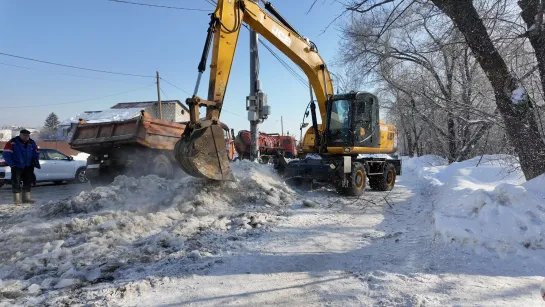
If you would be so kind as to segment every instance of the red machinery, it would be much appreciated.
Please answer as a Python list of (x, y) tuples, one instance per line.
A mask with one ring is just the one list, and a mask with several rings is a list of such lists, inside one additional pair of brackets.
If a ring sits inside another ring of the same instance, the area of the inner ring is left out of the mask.
[[(263, 133), (259, 133), (259, 148), (260, 156), (266, 160), (271, 156), (275, 156), (277, 154), (281, 154), (287, 158), (295, 158), (297, 155), (295, 140), (292, 136), (282, 136), (277, 133), (271, 134)], [(235, 148), (238, 154), (241, 159), (250, 159), (251, 132), (247, 130), (241, 130), (235, 138)]]

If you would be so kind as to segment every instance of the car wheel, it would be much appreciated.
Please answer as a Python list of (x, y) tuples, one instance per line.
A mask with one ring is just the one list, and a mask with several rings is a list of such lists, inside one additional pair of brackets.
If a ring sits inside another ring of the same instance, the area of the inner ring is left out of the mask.
[(86, 169), (84, 168), (80, 168), (76, 173), (75, 179), (77, 183), (86, 183), (88, 180), (86, 176)]

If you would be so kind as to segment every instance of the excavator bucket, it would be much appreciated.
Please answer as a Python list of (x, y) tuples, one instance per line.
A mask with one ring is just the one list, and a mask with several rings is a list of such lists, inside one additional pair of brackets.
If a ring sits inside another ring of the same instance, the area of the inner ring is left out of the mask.
[(177, 142), (174, 151), (175, 157), (182, 169), (191, 176), (225, 181), (234, 181), (234, 177), (231, 170), (227, 153), (223, 130), (219, 124), (212, 124), (193, 130), (189, 135), (183, 134), (181, 139)]

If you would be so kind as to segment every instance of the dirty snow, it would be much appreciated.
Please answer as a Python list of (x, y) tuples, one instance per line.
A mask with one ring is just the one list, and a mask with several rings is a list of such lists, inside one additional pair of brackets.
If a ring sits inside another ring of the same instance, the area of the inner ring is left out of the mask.
[(0, 265), (0, 293), (9, 293), (4, 297), (35, 296), (39, 292), (78, 287), (88, 284), (125, 278), (132, 274), (146, 274), (149, 264), (174, 261), (186, 262), (189, 266), (194, 259), (211, 258), (238, 247), (238, 241), (268, 230), (272, 222), (281, 219), (286, 206), (294, 201), (294, 192), (281, 181), (271, 170), (252, 163), (242, 161), (232, 165), (237, 182), (211, 182), (188, 177), (178, 180), (167, 180), (154, 176), (143, 177), (138, 179), (122, 176), (117, 177), (111, 186), (98, 188), (61, 201), (52, 201), (38, 206), (29, 212), (12, 218), (7, 225), (3, 225), (0, 234), (0, 259), (4, 259)]
[[(368, 191), (360, 198), (341, 197), (328, 187), (290, 188), (269, 167), (245, 161), (234, 163), (232, 168), (238, 181), (231, 183), (208, 182), (193, 178), (166, 180), (151, 176), (140, 178), (118, 177), (110, 187), (96, 189), (59, 201), (40, 203), (31, 209), (3, 220), (0, 226), (0, 306), (23, 305), (73, 306), (77, 305), (104, 306), (442, 306), (532, 306), (542, 304), (544, 267), (541, 249), (525, 248), (526, 254), (520, 252), (498, 253), (509, 243), (516, 251), (518, 242), (510, 241), (463, 242), (457, 237), (454, 243), (445, 231), (455, 231), (460, 224), (453, 223), (439, 230), (436, 218), (476, 220), (483, 210), (463, 217), (472, 202), (461, 203), (456, 216), (447, 216), (453, 202), (464, 197), (471, 200), (475, 191), (485, 191), (492, 201), (509, 199), (511, 204), (488, 203), (482, 207), (505, 206), (517, 214), (528, 214), (515, 205), (531, 201), (545, 183), (545, 176), (525, 184), (516, 170), (505, 168), (505, 156), (485, 156), (447, 166), (444, 158), (431, 156), (404, 160), (403, 172), (391, 193)], [(504, 185), (518, 192), (498, 199), (498, 187)], [(474, 224), (482, 229), (486, 223)]]

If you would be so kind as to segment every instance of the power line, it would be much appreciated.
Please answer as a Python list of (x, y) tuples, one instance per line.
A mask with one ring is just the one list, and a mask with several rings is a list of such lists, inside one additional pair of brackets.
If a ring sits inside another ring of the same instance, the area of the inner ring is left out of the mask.
[(270, 47), (260, 40), (260, 42), (282, 65), (289, 72), (304, 86), (308, 88), (308, 85), (305, 79), (302, 77), (278, 55)]
[(213, 6), (217, 6), (217, 4), (211, 0), (205, 0), (207, 3), (212, 5)]
[(191, 96), (193, 95), (187, 91), (184, 90), (165, 79), (161, 77), (160, 79), (164, 81), (170, 85), (187, 94)]
[(110, 81), (118, 81), (116, 80), (112, 80), (100, 78), (79, 75), (69, 74), (57, 72), (46, 70), (37, 69), (24, 66), (17, 65), (0, 62), (0, 65), (2, 65), (19, 68), (35, 71), (36, 71), (55, 74), (69, 76), (81, 78)]
[(47, 64), (52, 65), (71, 68), (76, 69), (97, 72), (111, 74), (130, 76), (137, 77), (146, 77), (155, 78), (155, 76), (143, 75), (127, 73), (108, 71), (88, 68), (76, 66), (68, 65), (57, 63), (41, 60), (30, 58), (14, 55), (0, 52), (0, 55), (16, 58)]
[(210, 10), (194, 8), (177, 7), (169, 6), (158, 5), (143, 3), (134, 2), (121, 0), (108, 0), (108, 1), (120, 3), (136, 5), (152, 7), (164, 8), (171, 9), (183, 10), (192, 11), (199, 11), (210, 12)]
[(167, 99), (169, 99), (168, 95), (165, 93), (162, 87), (159, 87), (160, 90)]
[(68, 102), (51, 104), (37, 105), (14, 106), (3, 106), (0, 108), (5, 109), (26, 108), (33, 107), (31, 108), (38, 107), (52, 106), (59, 105), (64, 105), (69, 104), (78, 103), (101, 99), (115, 96), (124, 94), (135, 91), (152, 86), (155, 86), (155, 83), (153, 83), (148, 85), (122, 92), (108, 95), (95, 98), (88, 99)]
[[(161, 81), (162, 80), (179, 90), (187, 94), (192, 96), (192, 94), (185, 90), (177, 86), (161, 77)], [(229, 111), (223, 108), (222, 107), (222, 111), (227, 113), (235, 115), (240, 117), (244, 117), (242, 115), (232, 112)]]

